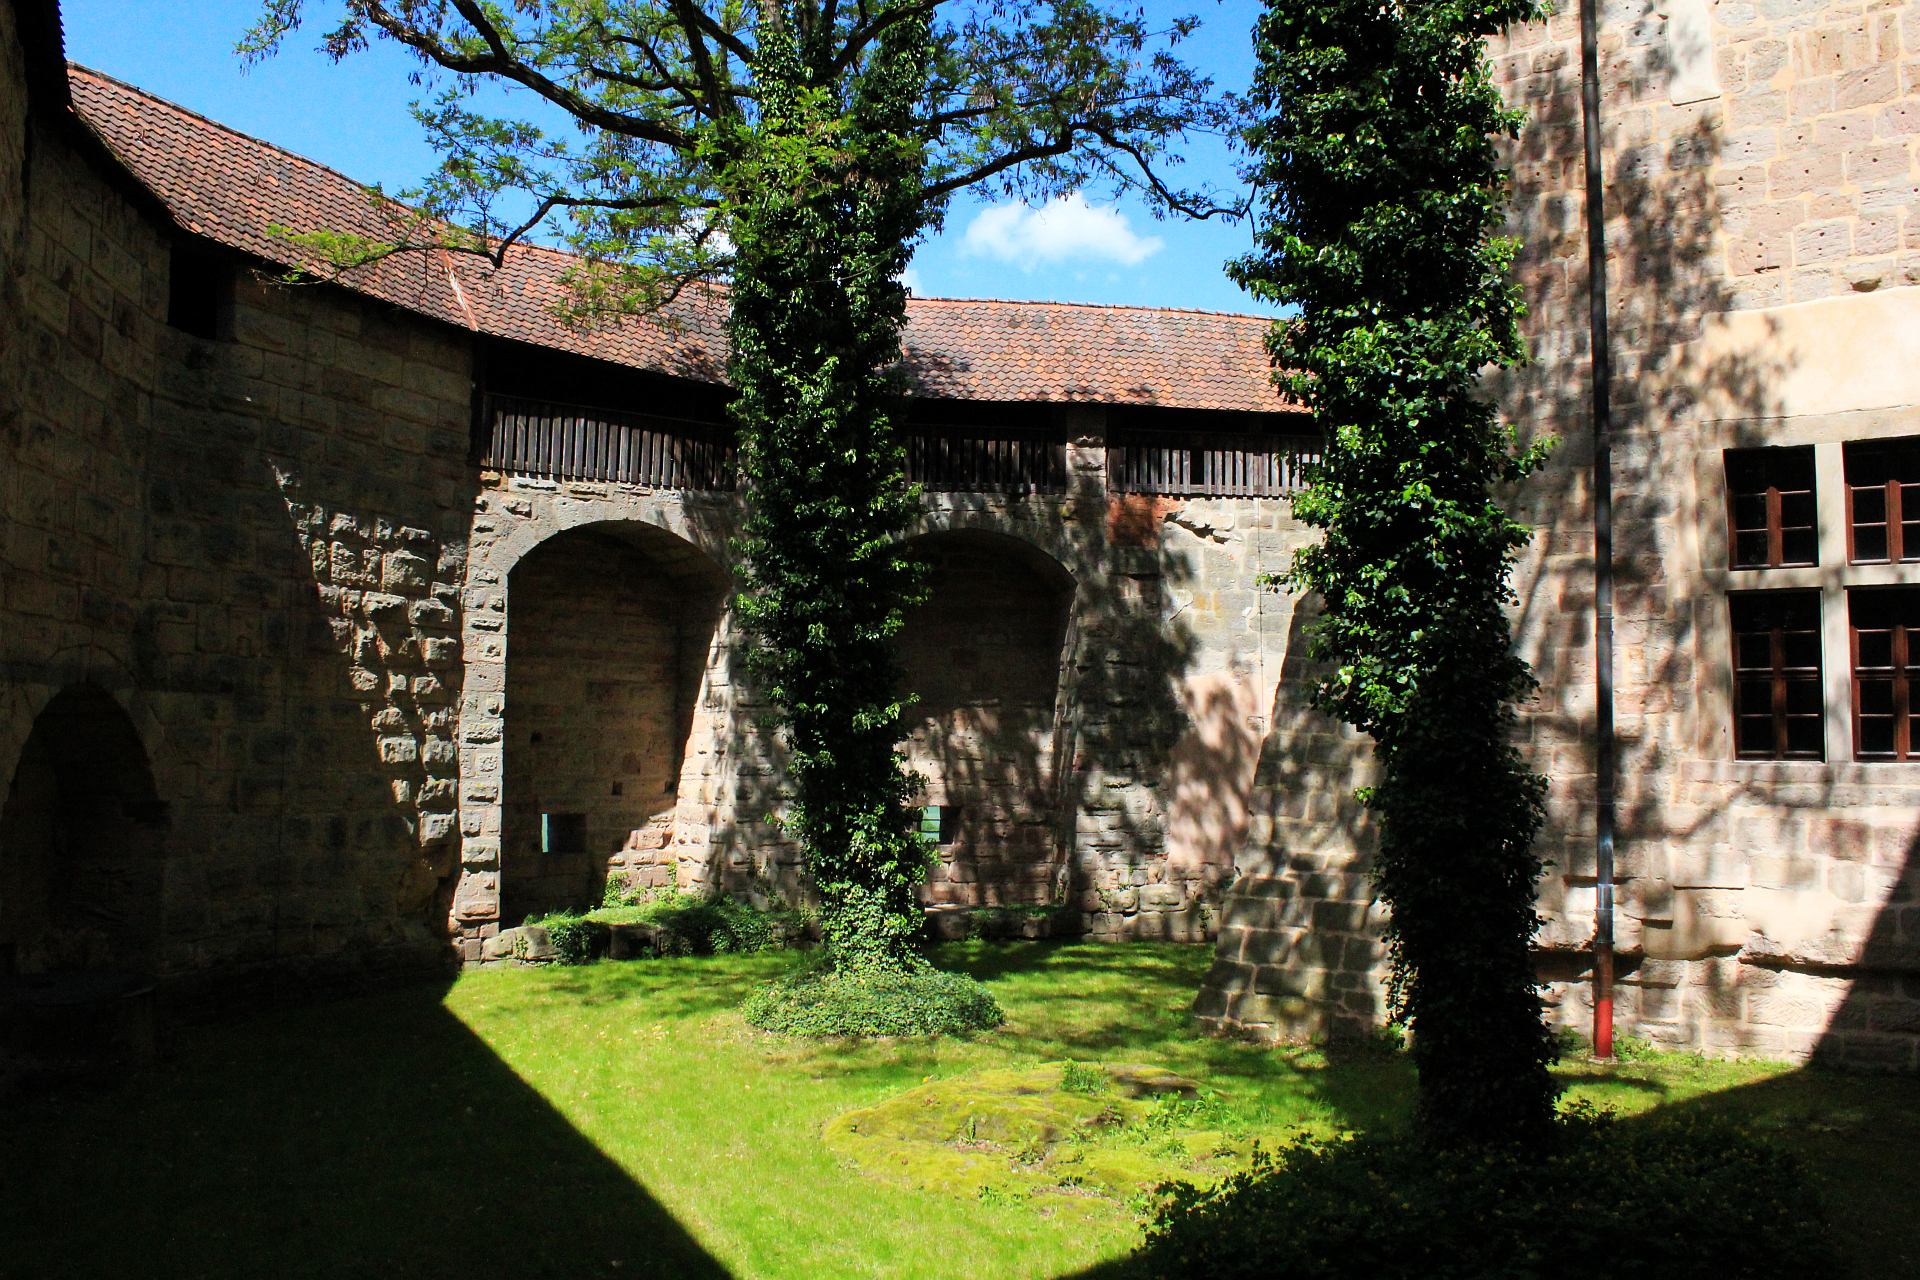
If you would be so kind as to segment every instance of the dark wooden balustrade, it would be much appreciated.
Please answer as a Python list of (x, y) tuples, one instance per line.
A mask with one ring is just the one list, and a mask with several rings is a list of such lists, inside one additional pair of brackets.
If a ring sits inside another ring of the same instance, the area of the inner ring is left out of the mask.
[(972, 426), (914, 426), (907, 429), (908, 477), (929, 492), (1047, 493), (1065, 491), (1067, 478), (1065, 433), (1033, 428)]
[(483, 422), (488, 428), (481, 457), (482, 465), (509, 473), (560, 480), (601, 481), (665, 489), (722, 490), (734, 488), (736, 472), (731, 430), (723, 424), (496, 395), (490, 395), (483, 404)]
[(1108, 448), (1108, 483), (1112, 491), (1198, 497), (1264, 497), (1284, 495), (1305, 486), (1304, 468), (1320, 458), (1323, 446), (1318, 437), (1298, 436), (1135, 431), (1118, 434)]

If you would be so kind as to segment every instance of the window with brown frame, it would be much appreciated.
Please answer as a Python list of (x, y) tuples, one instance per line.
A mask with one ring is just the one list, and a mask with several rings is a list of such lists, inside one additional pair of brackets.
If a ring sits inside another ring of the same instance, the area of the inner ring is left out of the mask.
[(1763, 568), (1812, 565), (1818, 563), (1814, 449), (1810, 447), (1728, 450), (1725, 455), (1731, 560), (1733, 568)]
[(1906, 760), (1920, 758), (1913, 730), (1913, 691), (1920, 683), (1920, 587), (1850, 589), (1848, 599), (1853, 692), (1855, 756), (1862, 760)]
[(1735, 752), (1739, 759), (1825, 759), (1821, 650), (1821, 603), (1818, 591), (1737, 593), (1729, 597), (1733, 640)]
[(1920, 437), (1894, 440), (1848, 443), (1844, 448), (1850, 561), (1855, 563), (1920, 562)]

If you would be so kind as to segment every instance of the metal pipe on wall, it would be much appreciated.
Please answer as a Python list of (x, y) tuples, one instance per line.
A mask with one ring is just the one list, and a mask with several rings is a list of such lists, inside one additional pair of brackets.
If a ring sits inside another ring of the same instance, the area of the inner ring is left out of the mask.
[(1592, 480), (1594, 559), (1596, 686), (1596, 758), (1595, 781), (1596, 823), (1596, 925), (1593, 943), (1594, 1055), (1604, 1060), (1613, 1056), (1614, 874), (1616, 760), (1613, 667), (1613, 575), (1610, 382), (1611, 362), (1607, 316), (1605, 215), (1597, 44), (1597, 0), (1581, 0), (1581, 59), (1591, 362), (1591, 402), (1593, 449)]

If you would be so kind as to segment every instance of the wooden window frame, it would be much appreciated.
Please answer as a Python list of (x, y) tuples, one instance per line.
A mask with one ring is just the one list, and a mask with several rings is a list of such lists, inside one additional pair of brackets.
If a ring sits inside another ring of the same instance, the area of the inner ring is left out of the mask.
[[(1920, 544), (1906, 547), (1903, 490), (1915, 488), (1914, 505), (1920, 517), (1920, 436), (1886, 440), (1853, 441), (1843, 445), (1843, 469), (1846, 512), (1847, 558), (1850, 564), (1894, 564), (1920, 562)], [(1883, 493), (1883, 520), (1873, 523), (1885, 528), (1886, 556), (1863, 560), (1857, 555), (1855, 505), (1856, 493), (1877, 489)], [(1897, 471), (1880, 483), (1856, 484), (1852, 478), (1855, 461), (1863, 462), (1876, 453), (1912, 453), (1915, 463), (1912, 481), (1903, 481)]]
[[(1818, 477), (1813, 445), (1732, 449), (1724, 451), (1722, 466), (1726, 490), (1727, 554), (1730, 569), (1749, 570), (1815, 566), (1819, 563), (1818, 504)], [(1783, 461), (1789, 454), (1806, 459), (1806, 488), (1782, 488), (1773, 475), (1763, 491), (1735, 487), (1735, 468), (1742, 464), (1757, 464), (1766, 460)], [(1765, 493), (1767, 550), (1765, 561), (1741, 561), (1741, 529), (1738, 516), (1739, 498), (1753, 493)], [(1783, 495), (1806, 493), (1814, 524), (1791, 526), (1793, 531), (1807, 530), (1811, 536), (1813, 554), (1810, 560), (1787, 560), (1784, 540), (1788, 530), (1783, 521)]]
[[(1825, 722), (1825, 657), (1823, 649), (1816, 654), (1816, 663), (1810, 670), (1785, 664), (1785, 627), (1777, 624), (1764, 629), (1769, 638), (1767, 668), (1741, 666), (1740, 644), (1742, 636), (1759, 634), (1761, 629), (1740, 627), (1739, 612), (1751, 603), (1785, 605), (1788, 598), (1811, 603), (1814, 643), (1821, 644), (1823, 621), (1823, 602), (1817, 589), (1733, 593), (1729, 595), (1729, 629), (1732, 670), (1732, 721), (1734, 757), (1745, 760), (1797, 760), (1824, 761), (1827, 757)], [(1816, 754), (1791, 749), (1791, 721), (1808, 717), (1790, 714), (1788, 708), (1791, 688), (1795, 682), (1810, 683), (1820, 692), (1820, 745)], [(1742, 750), (1741, 742), (1742, 719), (1763, 714), (1743, 707), (1743, 683), (1763, 677), (1770, 681), (1769, 704), (1764, 713), (1772, 720), (1771, 750), (1763, 753)]]
[[(1847, 592), (1852, 733), (1855, 759), (1864, 762), (1905, 762), (1920, 758), (1914, 739), (1913, 717), (1914, 672), (1920, 668), (1920, 626), (1902, 620), (1897, 608), (1889, 625), (1889, 667), (1862, 668), (1858, 609), (1872, 596), (1905, 595), (1914, 602), (1910, 607), (1913, 614), (1920, 617), (1920, 587), (1855, 588)], [(1892, 753), (1867, 751), (1863, 739), (1863, 680), (1885, 680), (1891, 685)]]

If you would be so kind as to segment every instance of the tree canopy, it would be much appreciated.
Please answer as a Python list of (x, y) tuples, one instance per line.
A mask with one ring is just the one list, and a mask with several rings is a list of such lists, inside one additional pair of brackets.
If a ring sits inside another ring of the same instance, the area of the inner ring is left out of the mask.
[(928, 44), (923, 76), (909, 88), (899, 128), (925, 145), (925, 163), (907, 181), (929, 227), (937, 227), (950, 197), (964, 189), (1033, 201), (1074, 190), (1142, 192), (1153, 209), (1204, 218), (1237, 210), (1229, 192), (1175, 182), (1183, 136), (1231, 131), (1237, 105), (1179, 56), (1178, 47), (1199, 25), (1195, 16), (1164, 17), (1162, 7), (1091, 0), (395, 0), (264, 0), (264, 13), (240, 47), (249, 58), (269, 55), (310, 20), (322, 29), (320, 49), (339, 60), (384, 37), (413, 52), (424, 94), (413, 110), (441, 155), (440, 165), (409, 198), (421, 217), (390, 240), (377, 242), (321, 233), (310, 238), (343, 264), (429, 244), (500, 257), (529, 236), (562, 241), (582, 256), (575, 297), (581, 312), (624, 312), (651, 307), (694, 280), (726, 278), (736, 266), (733, 181), (771, 107), (765, 71), (790, 46), (793, 71), (846, 110), (861, 76), (898, 25), (925, 25)]

